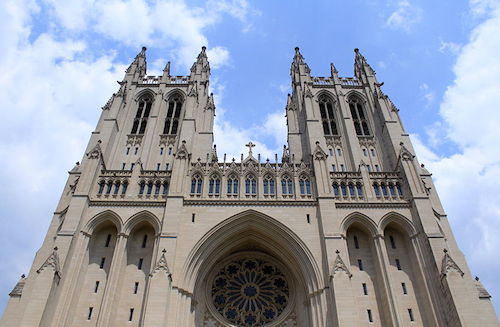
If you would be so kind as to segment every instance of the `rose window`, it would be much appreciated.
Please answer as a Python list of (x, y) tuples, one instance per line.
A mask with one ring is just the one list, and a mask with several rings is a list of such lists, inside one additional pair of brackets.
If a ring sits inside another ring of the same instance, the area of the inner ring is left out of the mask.
[(211, 289), (211, 296), (215, 308), (226, 321), (237, 326), (245, 326), (254, 327), (263, 326), (277, 320), (289, 303), (289, 286), (286, 278), (276, 265), (257, 258), (246, 258), (233, 261), (225, 265), (215, 276), (212, 282)]

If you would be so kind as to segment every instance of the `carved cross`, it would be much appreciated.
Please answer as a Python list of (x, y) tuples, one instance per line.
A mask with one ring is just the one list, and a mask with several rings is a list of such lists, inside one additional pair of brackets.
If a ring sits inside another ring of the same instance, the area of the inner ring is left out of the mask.
[(245, 146), (249, 148), (249, 156), (252, 156), (252, 148), (255, 147), (255, 143), (254, 145), (251, 141), (249, 143), (245, 145)]

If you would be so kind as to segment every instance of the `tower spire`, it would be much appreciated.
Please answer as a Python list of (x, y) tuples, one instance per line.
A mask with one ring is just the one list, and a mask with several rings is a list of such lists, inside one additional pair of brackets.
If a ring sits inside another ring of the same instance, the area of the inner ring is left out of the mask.
[(208, 77), (210, 73), (210, 66), (209, 64), (205, 46), (201, 47), (201, 51), (198, 55), (196, 61), (191, 68), (191, 74), (192, 76), (196, 75), (200, 75), (202, 80), (203, 79), (208, 79)]
[(291, 67), (291, 69), (292, 75), (295, 71), (296, 72), (302, 75), (304, 74), (308, 75), (310, 74), (310, 70), (309, 66), (305, 62), (304, 58), (300, 52), (300, 51), (299, 47), (295, 47), (295, 53)]
[(147, 48), (143, 46), (141, 50), (136, 56), (134, 60), (129, 66), (126, 71), (126, 75), (131, 75), (135, 77), (143, 77), (146, 73), (146, 52)]
[(358, 48), (354, 48), (355, 55), (354, 74), (358, 79), (363, 80), (363, 77), (367, 78), (372, 77), (374, 78), (376, 74), (372, 67), (369, 65), (366, 59), (360, 52)]

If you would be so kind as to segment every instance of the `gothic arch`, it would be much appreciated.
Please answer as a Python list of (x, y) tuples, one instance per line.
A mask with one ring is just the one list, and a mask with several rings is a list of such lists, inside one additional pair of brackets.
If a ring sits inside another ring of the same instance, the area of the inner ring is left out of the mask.
[(394, 212), (390, 212), (382, 217), (379, 223), (379, 230), (383, 233), (388, 225), (394, 224), (400, 228), (410, 237), (418, 233), (410, 220), (404, 216), (398, 213)]
[(373, 237), (380, 233), (379, 232), (377, 225), (371, 218), (361, 213), (357, 212), (353, 212), (344, 218), (340, 225), (340, 229), (343, 235), (347, 235), (347, 231), (355, 222), (362, 227), (367, 231), (369, 235)]
[(175, 88), (175, 89), (168, 91), (165, 95), (164, 100), (167, 101), (173, 96), (175, 95), (179, 95), (184, 103), (185, 99), (186, 101), (186, 96), (185, 92), (178, 88)]
[(92, 235), (96, 229), (96, 228), (107, 222), (109, 222), (114, 225), (116, 229), (118, 234), (122, 232), (123, 228), (123, 224), (122, 220), (118, 214), (111, 210), (106, 210), (96, 215), (90, 219), (82, 229), (83, 232)]
[(193, 248), (186, 260), (178, 281), (180, 288), (193, 295), (197, 283), (201, 282), (208, 273), (206, 268), (211, 267), (224, 256), (251, 242), (261, 246), (264, 250), (279, 256), (283, 263), (291, 267), (299, 267), (300, 276), (294, 276), (298, 283), (305, 288), (306, 294), (313, 294), (323, 289), (324, 282), (321, 278), (320, 270), (312, 254), (302, 240), (292, 231), (280, 222), (269, 216), (260, 212), (250, 209), (228, 218), (214, 227), (203, 236)]
[(335, 104), (337, 103), (337, 99), (336, 95), (329, 91), (325, 90), (320, 90), (315, 96), (318, 100), (323, 97), (327, 97), (331, 100), (333, 104)]
[(136, 93), (135, 97), (134, 95), (134, 100), (137, 101), (138, 101), (143, 97), (147, 95), (151, 96), (154, 103), (154, 99), (156, 95), (156, 94), (154, 91), (149, 88), (145, 88), (147, 89), (143, 89)]
[(146, 210), (140, 212), (135, 214), (128, 219), (125, 223), (123, 229), (123, 233), (128, 236), (133, 231), (135, 227), (144, 222), (149, 224), (154, 230), (156, 234), (160, 233), (161, 228), (161, 224), (159, 219), (152, 213)]
[(367, 102), (367, 100), (366, 96), (357, 90), (351, 90), (345, 94), (346, 101), (348, 102), (354, 99), (356, 99), (360, 101), (364, 104), (368, 103)]

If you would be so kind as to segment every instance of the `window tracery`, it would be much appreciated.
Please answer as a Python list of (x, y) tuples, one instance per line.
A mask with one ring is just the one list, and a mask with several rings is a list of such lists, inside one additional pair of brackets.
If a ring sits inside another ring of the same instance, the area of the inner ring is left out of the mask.
[(287, 279), (280, 269), (274, 264), (259, 258), (250, 257), (233, 260), (225, 265), (217, 272), (210, 285), (209, 293), (215, 310), (228, 322), (237, 326), (256, 327), (267, 325), (277, 320), (280, 315), (285, 311), (290, 300), (290, 291)]
[(164, 127), (163, 134), (172, 135), (177, 134), (178, 126), (183, 103), (182, 98), (179, 94), (176, 93), (169, 98), (168, 101), (167, 113)]
[(220, 184), (221, 182), (219, 176), (214, 174), (214, 175), (211, 176), (209, 182), (209, 194), (212, 195), (219, 195), (220, 193)]
[(130, 134), (144, 134), (146, 128), (147, 122), (151, 109), (153, 100), (150, 95), (145, 95), (139, 99), (138, 104), (138, 109), (136, 115), (134, 119), (133, 126)]
[(370, 132), (368, 127), (368, 123), (365, 112), (363, 106), (359, 100), (354, 98), (349, 101), (349, 105), (352, 118), (356, 133), (359, 136), (370, 136)]
[(230, 195), (237, 195), (239, 191), (239, 182), (237, 176), (233, 175), (230, 175), (227, 180), (227, 194)]
[(191, 194), (201, 194), (202, 192), (202, 186), (203, 182), (202, 178), (199, 174), (195, 174), (192, 178), (191, 187)]
[(311, 183), (308, 177), (304, 175), (301, 175), (299, 181), (299, 186), (301, 195), (311, 195)]
[(281, 178), (282, 192), (283, 195), (291, 195), (294, 193), (293, 190), (293, 182), (291, 178), (287, 175), (283, 175)]
[(333, 108), (333, 103), (330, 97), (324, 95), (320, 97), (319, 102), (320, 111), (324, 133), (326, 135), (338, 135), (338, 131)]
[(245, 193), (248, 195), (256, 195), (257, 191), (257, 185), (255, 177), (251, 174), (250, 174), (246, 177), (245, 184)]
[(275, 193), (275, 181), (272, 175), (266, 175), (265, 177), (264, 175), (263, 186), (263, 190), (265, 195), (274, 195)]

